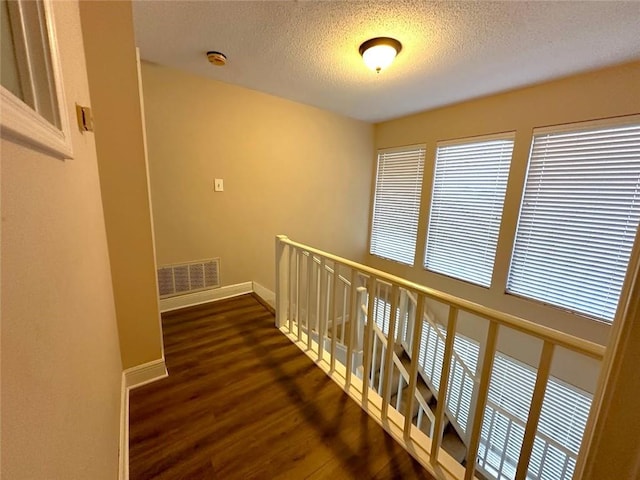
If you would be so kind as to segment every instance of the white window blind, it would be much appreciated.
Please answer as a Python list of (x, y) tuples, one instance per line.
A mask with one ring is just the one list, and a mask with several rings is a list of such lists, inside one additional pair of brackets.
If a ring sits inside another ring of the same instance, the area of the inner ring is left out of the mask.
[(442, 144), (437, 147), (434, 187), (429, 220), (424, 268), (486, 287), (490, 286), (509, 170), (513, 147), (513, 135), (450, 144)]
[(640, 217), (640, 122), (633, 124), (566, 131), (535, 131), (507, 287), (508, 292), (548, 303), (607, 321), (613, 321)]
[(414, 261), (419, 214), (422, 182), (424, 166), (425, 150), (422, 146), (413, 148), (378, 153), (378, 160), (370, 248), (370, 253), (388, 259), (409, 265), (413, 265)]

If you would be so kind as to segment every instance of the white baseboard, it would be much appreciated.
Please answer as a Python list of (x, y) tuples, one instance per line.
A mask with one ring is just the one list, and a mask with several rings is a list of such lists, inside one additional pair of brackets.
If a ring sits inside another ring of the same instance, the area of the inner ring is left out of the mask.
[(129, 393), (131, 389), (159, 380), (168, 376), (164, 358), (162, 358), (124, 370), (122, 374), (121, 389), (120, 435), (119, 456), (119, 469), (118, 480), (129, 480)]
[(258, 283), (254, 281), (252, 285), (253, 292), (273, 308), (275, 309), (275, 293)]
[(253, 292), (253, 282), (244, 282), (238, 284), (182, 295), (166, 298), (160, 300), (160, 311), (163, 313), (187, 307), (194, 306)]
[(162, 358), (150, 362), (127, 369), (124, 372), (125, 379), (127, 388), (130, 389), (138, 387), (166, 377), (168, 376), (164, 358)]
[(129, 396), (129, 389), (127, 389), (125, 372), (123, 372), (121, 382), (120, 431), (119, 458), (119, 463), (118, 480), (129, 480)]

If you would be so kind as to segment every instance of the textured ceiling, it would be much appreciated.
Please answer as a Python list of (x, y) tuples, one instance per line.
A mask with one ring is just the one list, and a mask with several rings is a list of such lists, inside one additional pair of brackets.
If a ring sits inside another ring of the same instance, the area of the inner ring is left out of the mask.
[[(499, 2), (353, 1), (147, 1), (134, 1), (134, 16), (137, 41), (143, 59), (340, 113), (355, 118), (375, 122), (547, 80), (640, 58), (640, 2), (512, 1)], [(390, 36), (402, 41), (403, 50), (390, 68), (377, 75), (363, 64), (357, 48), (364, 41), (375, 36)], [(218, 50), (228, 55), (227, 67), (212, 67), (204, 54), (209, 50)]]

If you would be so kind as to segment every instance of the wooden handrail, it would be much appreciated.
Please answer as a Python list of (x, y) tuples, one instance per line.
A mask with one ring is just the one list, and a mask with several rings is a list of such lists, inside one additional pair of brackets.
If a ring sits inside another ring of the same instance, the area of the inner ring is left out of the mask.
[(366, 274), (371, 277), (397, 285), (411, 292), (422, 294), (429, 298), (436, 300), (486, 319), (493, 323), (520, 331), (540, 339), (599, 360), (603, 358), (605, 350), (604, 346), (582, 339), (578, 338), (551, 328), (537, 324), (519, 317), (496, 310), (429, 287), (424, 286), (376, 269), (291, 240), (286, 235), (278, 235), (278, 241), (282, 243), (338, 263)]

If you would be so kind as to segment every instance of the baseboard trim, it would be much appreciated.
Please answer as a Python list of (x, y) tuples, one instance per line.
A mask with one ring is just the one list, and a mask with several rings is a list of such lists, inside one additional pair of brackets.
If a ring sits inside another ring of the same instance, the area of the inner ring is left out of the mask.
[(253, 282), (244, 282), (238, 284), (182, 295), (166, 298), (160, 300), (160, 312), (164, 313), (183, 308), (207, 303), (254, 292), (253, 291)]
[(129, 391), (126, 384), (127, 382), (125, 372), (123, 372), (121, 378), (120, 432), (119, 455), (119, 463), (118, 480), (129, 480), (129, 413)]
[(166, 366), (164, 357), (159, 359), (124, 370), (122, 374), (121, 387), (120, 437), (119, 454), (119, 467), (118, 480), (129, 480), (129, 398), (130, 390), (167, 377), (168, 373)]
[(252, 289), (255, 294), (267, 304), (266, 306), (272, 310), (272, 313), (275, 313), (275, 293), (258, 283), (254, 281), (252, 284)]
[(164, 358), (162, 358), (127, 369), (124, 372), (127, 390), (142, 386), (157, 380), (164, 378), (168, 376)]

